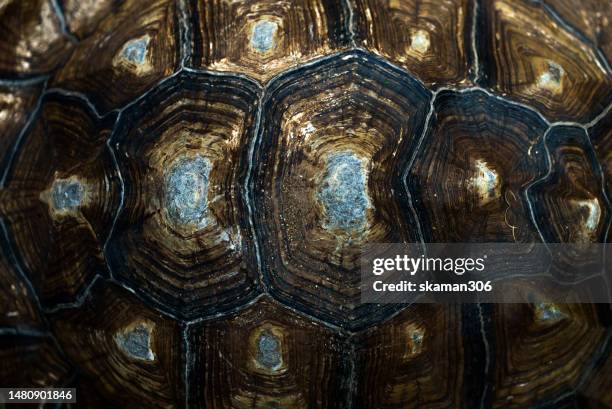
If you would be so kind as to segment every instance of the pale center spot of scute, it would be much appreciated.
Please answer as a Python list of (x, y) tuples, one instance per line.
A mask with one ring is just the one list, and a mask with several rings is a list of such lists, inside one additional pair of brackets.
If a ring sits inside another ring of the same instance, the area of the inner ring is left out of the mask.
[(547, 69), (539, 75), (537, 83), (538, 83), (538, 86), (551, 92), (556, 93), (560, 92), (562, 89), (562, 79), (565, 74), (565, 72), (562, 67), (558, 64), (552, 61), (547, 61)]
[(278, 370), (282, 364), (282, 360), (280, 340), (273, 334), (270, 331), (264, 330), (257, 339), (257, 361), (260, 365), (269, 370)]
[(422, 350), (423, 346), (424, 334), (424, 330), (414, 324), (410, 324), (406, 329), (407, 339), (407, 347), (406, 356), (409, 357), (420, 354)]
[(423, 54), (429, 49), (430, 45), (430, 40), (428, 32), (423, 30), (419, 30), (414, 33), (411, 39), (411, 48), (418, 53)]
[(558, 307), (556, 304), (542, 302), (535, 305), (535, 312), (538, 319), (542, 321), (551, 322), (555, 322), (560, 320), (564, 318), (565, 316)]
[(123, 47), (121, 54), (124, 59), (128, 61), (137, 65), (141, 65), (145, 63), (146, 56), (148, 50), (149, 36), (144, 37), (128, 41)]
[(151, 329), (142, 324), (137, 324), (135, 327), (119, 332), (115, 336), (115, 341), (121, 350), (129, 356), (136, 359), (141, 360), (151, 361), (155, 359), (155, 357), (151, 348)]
[(325, 221), (322, 226), (327, 229), (359, 230), (363, 228), (366, 222), (367, 210), (372, 207), (367, 192), (367, 178), (362, 159), (350, 151), (334, 154), (329, 157), (326, 164), (326, 171), (317, 196), (323, 205)]
[(601, 214), (601, 208), (597, 198), (592, 198), (594, 199), (580, 201), (579, 206), (587, 211), (587, 216), (585, 222), (585, 227), (587, 231), (591, 232), (596, 230), (600, 220)]
[(209, 159), (201, 156), (194, 156), (196, 157), (180, 159), (169, 171), (166, 176), (165, 187), (165, 203), (170, 219), (177, 224), (184, 225), (202, 227), (206, 225), (206, 219), (208, 212), (208, 198), (209, 178), (211, 169), (211, 165)]
[(500, 194), (499, 189), (499, 176), (497, 172), (487, 164), (484, 160), (479, 159), (475, 161), (476, 175), (472, 178), (471, 182), (477, 193), (481, 202), (482, 203), (486, 203), (495, 198)]
[(53, 183), (51, 194), (52, 204), (55, 209), (59, 211), (68, 211), (76, 209), (81, 205), (84, 194), (84, 187), (76, 180), (72, 180), (58, 180)]
[(251, 37), (251, 45), (255, 50), (259, 52), (264, 53), (270, 50), (274, 45), (274, 40), (278, 27), (276, 23), (268, 20), (261, 20), (254, 25), (252, 30)]

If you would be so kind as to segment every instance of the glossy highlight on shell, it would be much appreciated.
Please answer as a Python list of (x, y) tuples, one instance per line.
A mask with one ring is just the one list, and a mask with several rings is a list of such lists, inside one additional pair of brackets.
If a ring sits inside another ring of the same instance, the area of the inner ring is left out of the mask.
[[(611, 293), (609, 245), (604, 254), (558, 253), (548, 275), (521, 270), (494, 290), (522, 300), (514, 304), (460, 303), (375, 304), (361, 302), (361, 259), (371, 243), (393, 243), (513, 243), (575, 244), (609, 243), (612, 236), (612, 7), (609, 1), (588, 0), (0, 0), (0, 387), (76, 387), (77, 403), (41, 407), (82, 408), (375, 408), (612, 408), (612, 316), (610, 305), (580, 303), (581, 293), (566, 283), (586, 280)], [(584, 276), (574, 271), (585, 265), (596, 273)]]

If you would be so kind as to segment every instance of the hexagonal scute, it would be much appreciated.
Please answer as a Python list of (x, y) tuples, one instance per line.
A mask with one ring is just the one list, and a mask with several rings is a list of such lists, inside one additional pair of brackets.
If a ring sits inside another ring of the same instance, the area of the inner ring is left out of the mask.
[(549, 157), (551, 169), (547, 177), (533, 185), (529, 190), (529, 195), (535, 211), (540, 216), (536, 222), (546, 241), (558, 243), (604, 243), (610, 219), (609, 203), (602, 190), (603, 182), (598, 163), (587, 134), (582, 128), (565, 126), (552, 127), (546, 136), (545, 143)]
[(193, 399), (190, 403), (193, 408), (235, 408), (239, 409), (258, 408), (340, 408), (347, 400), (348, 382), (343, 376), (348, 375), (344, 359), (347, 349), (342, 338), (323, 325), (298, 315), (289, 309), (264, 298), (245, 310), (223, 320), (204, 322), (190, 329), (191, 344), (195, 350), (189, 352), (193, 360), (189, 374)]
[(60, 345), (81, 374), (85, 376), (96, 393), (113, 403), (113, 407), (125, 407), (179, 408), (184, 403), (182, 372), (182, 360), (183, 348), (180, 324), (150, 309), (128, 291), (117, 285), (97, 280), (82, 304), (50, 315), (50, 320)]
[(317, 0), (241, 0), (229, 2), (222, 0), (195, 0), (189, 2), (191, 6), (191, 17), (195, 24), (193, 35), (192, 65), (196, 67), (206, 67), (214, 70), (240, 72), (261, 80), (266, 80), (283, 71), (315, 58), (348, 48), (348, 13), (341, 1)]
[(249, 152), (260, 90), (254, 83), (232, 77), (183, 72), (164, 83), (122, 113), (112, 140), (125, 186), (123, 206), (108, 244), (106, 255), (115, 277), (155, 302), (159, 307), (187, 319), (202, 315), (211, 315), (234, 308), (254, 296), (256, 292), (257, 270), (249, 227), (249, 214), (242, 192), (249, 164)]
[(462, 85), (469, 84), (468, 75), (470, 68), (470, 46), (472, 3), (466, 0), (350, 0), (354, 10), (354, 29), (358, 44), (370, 51), (382, 56), (411, 72), (428, 85)]
[(356, 374), (355, 401), (360, 403), (359, 408), (385, 409), (434, 407), (444, 408), (470, 407), (474, 407), (463, 393), (464, 383), (468, 377), (464, 366), (470, 365), (472, 371), (476, 371), (478, 366), (474, 360), (468, 362), (462, 336), (461, 307), (454, 305), (419, 304), (408, 308), (389, 321), (358, 334), (355, 338)]
[(106, 145), (114, 122), (113, 118), (98, 119), (80, 100), (49, 93), (22, 137), (15, 143), (13, 156), (3, 180), (3, 191), (0, 197), (0, 207), (16, 256), (16, 261), (29, 277), (37, 291), (44, 307), (73, 301), (97, 273), (106, 274), (107, 270), (103, 257), (102, 248), (111, 227), (120, 199), (120, 187), (111, 153)]
[(0, 3), (0, 75), (11, 77), (23, 77), (47, 73), (53, 70), (67, 58), (72, 48), (69, 38), (65, 36), (62, 30), (61, 23), (53, 8), (53, 2), (46, 0), (33, 0), (29, 1), (17, 0), (8, 0)]
[(547, 126), (534, 112), (501, 101), (480, 91), (469, 91), (461, 93), (442, 91), (437, 97), (428, 130), (420, 146), (406, 180), (420, 223), (424, 242), (534, 242), (540, 240), (537, 231), (530, 218), (529, 206), (524, 194), (526, 187), (546, 174), (546, 161), (542, 140)]
[(262, 122), (255, 151), (255, 172), (252, 191), (256, 226), (265, 279), (272, 294), (291, 305), (295, 305), (313, 315), (338, 325), (356, 328), (380, 317), (387, 306), (359, 305), (359, 260), (363, 246), (368, 243), (408, 242), (414, 239), (412, 225), (404, 217), (405, 196), (400, 175), (415, 141), (422, 131), (430, 94), (415, 81), (374, 58), (359, 52), (342, 55), (288, 74), (272, 84), (263, 105)]
[(70, 58), (52, 79), (50, 86), (83, 93), (104, 113), (123, 106), (142, 94), (163, 78), (174, 72), (179, 67), (178, 44), (178, 29), (176, 21), (176, 2), (172, 0), (149, 0), (144, 3), (138, 0), (127, 0), (116, 6), (111, 13), (100, 21), (92, 34), (79, 43)]
[[(601, 358), (606, 356), (601, 354), (609, 336), (609, 329), (601, 317), (601, 312), (609, 307), (602, 304), (599, 309), (596, 304), (554, 304), (540, 303), (535, 305), (525, 304), (496, 304), (493, 308), (491, 319), (494, 335), (490, 341), (495, 347), (491, 349), (494, 366), (490, 372), (494, 385), (487, 399), (487, 403), (495, 408), (523, 408), (527, 406), (535, 406), (544, 407), (545, 403), (554, 404), (567, 394), (571, 395), (579, 388)], [(592, 391), (593, 395), (586, 395), (585, 407), (600, 407), (586, 405), (587, 402), (598, 402), (598, 398), (603, 395), (604, 390)]]
[(483, 84), (509, 97), (526, 103), (542, 112), (550, 120), (558, 120), (588, 122), (600, 113), (612, 99), (612, 77), (598, 60), (597, 53), (585, 43), (557, 23), (538, 3), (525, 0), (495, 0), (482, 2), (483, 30), (479, 36), (479, 52), (482, 57)]

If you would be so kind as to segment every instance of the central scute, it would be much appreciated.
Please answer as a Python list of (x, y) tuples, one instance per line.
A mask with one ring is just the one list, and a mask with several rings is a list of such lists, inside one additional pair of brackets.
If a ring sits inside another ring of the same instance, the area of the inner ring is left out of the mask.
[(184, 226), (194, 226), (200, 228), (204, 227), (207, 223), (206, 219), (208, 214), (208, 197), (209, 178), (211, 167), (209, 159), (201, 156), (179, 159), (171, 168), (167, 174), (165, 184), (165, 203), (170, 219), (175, 223)]
[(367, 210), (371, 207), (370, 200), (367, 194), (367, 178), (362, 160), (354, 153), (347, 151), (331, 155), (328, 159), (326, 165), (326, 172), (319, 190), (318, 195), (324, 209), (324, 216), (323, 227), (330, 230), (339, 229), (347, 231), (363, 229), (366, 222)]

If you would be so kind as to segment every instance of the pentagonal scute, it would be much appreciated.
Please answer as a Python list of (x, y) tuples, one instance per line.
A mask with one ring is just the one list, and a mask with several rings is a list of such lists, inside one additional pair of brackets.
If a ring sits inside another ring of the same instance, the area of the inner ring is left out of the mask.
[(250, 236), (248, 210), (242, 193), (249, 165), (249, 150), (260, 88), (253, 83), (232, 77), (183, 72), (162, 84), (121, 114), (112, 142), (124, 182), (123, 206), (106, 249), (106, 255), (114, 276), (151, 300), (161, 308), (186, 319), (215, 314), (236, 307), (255, 295), (257, 274)]
[(381, 56), (406, 69), (428, 85), (468, 85), (471, 57), (471, 44), (473, 3), (467, 0), (350, 0), (354, 11), (353, 22), (357, 43), (366, 49)]
[(192, 348), (189, 375), (190, 388), (193, 394), (189, 403), (195, 408), (305, 408), (336, 408), (350, 399), (350, 382), (346, 382), (350, 369), (347, 360), (350, 350), (347, 346), (346, 339), (322, 324), (301, 316), (271, 300), (264, 298), (245, 309), (223, 319), (203, 322), (190, 328), (189, 337)]
[(80, 99), (49, 93), (43, 98), (40, 108), (5, 157), (8, 167), (3, 176), (3, 190), (0, 196), (0, 207), (9, 239), (16, 255), (15, 262), (29, 277), (40, 297), (42, 305), (47, 308), (74, 301), (97, 273), (106, 274), (107, 270), (103, 257), (103, 246), (111, 228), (120, 200), (120, 184), (112, 154), (106, 145), (115, 119), (110, 117), (100, 119)]
[[(179, 42), (176, 2), (172, 0), (155, 0), (144, 2), (136, 0), (129, 0), (116, 4), (109, 13), (104, 13), (104, 2), (99, 2), (101, 16), (92, 12), (89, 1), (82, 5), (93, 21), (97, 23), (95, 30), (79, 42), (72, 54), (51, 81), (51, 86), (82, 93), (86, 95), (102, 113), (122, 107), (138, 97), (162, 79), (175, 71), (180, 64), (178, 52), (180, 48)], [(74, 5), (70, 10), (78, 15)], [(71, 19), (70, 22), (77, 24), (79, 20)]]
[(605, 109), (612, 98), (612, 77), (600, 60), (596, 50), (569, 31), (552, 17), (541, 4), (524, 0), (496, 0), (483, 2), (481, 30), (478, 40), (484, 85), (511, 98), (525, 103), (540, 111), (551, 121), (566, 121), (589, 122)]
[(467, 366), (471, 372), (482, 374), (482, 366), (478, 356), (471, 356), (467, 350), (476, 349), (476, 345), (467, 345), (463, 342), (469, 340), (468, 330), (462, 328), (462, 311), (459, 305), (421, 304), (411, 306), (390, 320), (356, 335), (353, 340), (355, 353), (355, 377), (357, 385), (354, 398), (364, 408), (380, 409), (433, 407), (444, 408), (455, 408), (465, 404), (470, 407), (477, 406), (471, 396), (465, 392), (467, 384), (477, 386), (471, 382), (474, 377), (465, 372)]
[(279, 73), (313, 59), (345, 49), (349, 46), (349, 36), (348, 27), (349, 13), (342, 2), (321, 0), (244, 0), (229, 2), (217, 0), (211, 1), (189, 1), (191, 18), (195, 25), (192, 35), (192, 61), (193, 67), (204, 67), (215, 70), (240, 72), (261, 80), (267, 80)]
[(361, 52), (351, 52), (290, 73), (271, 84), (262, 109), (262, 121), (254, 154), (255, 171), (251, 192), (264, 276), (271, 292), (281, 300), (337, 325), (356, 328), (380, 317), (388, 306), (359, 305), (359, 273), (361, 252), (367, 243), (408, 242), (416, 240), (414, 223), (405, 216), (407, 200), (401, 182), (401, 173), (421, 133), (431, 95), (415, 81), (381, 61)]
[(542, 140), (547, 127), (541, 118), (531, 111), (504, 102), (481, 91), (452, 92), (443, 90), (436, 98), (429, 126), (407, 175), (406, 180), (420, 224), (425, 243), (470, 242), (528, 242), (541, 241), (530, 216), (529, 206), (524, 193), (529, 185), (546, 174), (546, 160)]

